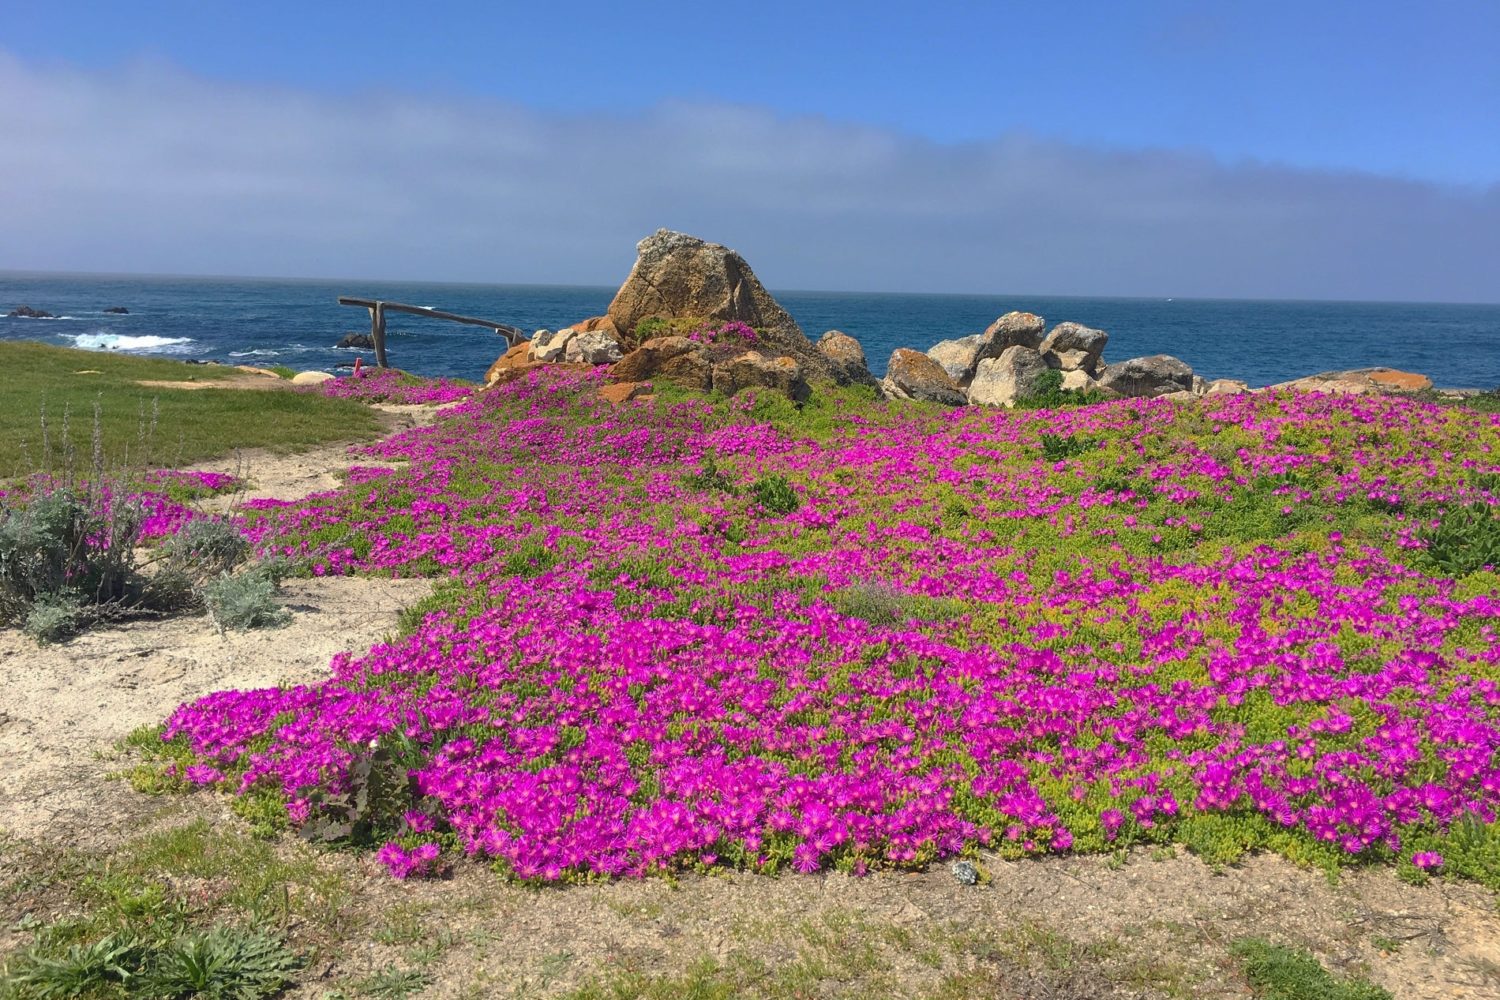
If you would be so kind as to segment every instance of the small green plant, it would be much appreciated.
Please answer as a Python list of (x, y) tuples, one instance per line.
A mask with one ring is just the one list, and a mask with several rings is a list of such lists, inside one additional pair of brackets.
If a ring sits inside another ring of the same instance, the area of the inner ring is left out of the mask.
[(113, 934), (89, 944), (72, 944), (58, 954), (50, 955), (33, 952), (21, 956), (16, 970), (0, 981), (0, 988), (9, 988), (1, 995), (50, 1000), (108, 994), (131, 983), (140, 967), (146, 950), (139, 940), (127, 934)]
[(1486, 503), (1476, 502), (1467, 506), (1446, 511), (1437, 525), (1420, 530), (1418, 537), (1427, 545), (1427, 557), (1443, 572), (1455, 577), (1464, 576), (1487, 567), (1500, 567), (1500, 520)]
[(712, 454), (705, 454), (701, 469), (696, 473), (691, 473), (684, 477), (684, 484), (691, 489), (709, 492), (721, 492), (731, 496), (738, 496), (738, 487), (731, 478), (718, 468)]
[(1106, 401), (1108, 397), (1103, 393), (1096, 390), (1075, 390), (1062, 388), (1063, 372), (1052, 368), (1038, 376), (1031, 391), (1017, 398), (1014, 404), (1015, 409), (1055, 409), (1091, 405)]
[(206, 518), (195, 518), (187, 522), (163, 547), (169, 565), (189, 567), (198, 572), (211, 575), (231, 571), (249, 556), (250, 544), (239, 531), (227, 522)]
[(1253, 994), (1259, 1000), (1393, 1000), (1389, 992), (1361, 978), (1340, 979), (1332, 976), (1311, 953), (1274, 944), (1259, 938), (1244, 938), (1231, 945), (1231, 953), (1240, 960)]
[(359, 995), (387, 1000), (399, 1000), (416, 995), (424, 990), (432, 981), (432, 977), (426, 973), (418, 970), (404, 970), (393, 968), (386, 968), (354, 984), (354, 988)]
[(202, 595), (204, 603), (221, 634), (231, 630), (278, 627), (287, 623), (291, 614), (278, 602), (279, 571), (274, 564), (262, 563), (236, 574), (224, 572), (203, 587)]
[(398, 831), (403, 822), (403, 815), (412, 805), (416, 797), (414, 782), (389, 748), (382, 746), (368, 753), (350, 766), (347, 791), (332, 794), (320, 788), (309, 789), (306, 796), (311, 808), (311, 818), (298, 829), (304, 840), (318, 842), (346, 841), (361, 845), (370, 845)]
[(1096, 448), (1096, 442), (1086, 438), (1080, 438), (1075, 433), (1064, 436), (1044, 433), (1041, 436), (1041, 450), (1044, 459), (1049, 462), (1055, 462), (1077, 457)]
[(170, 942), (156, 953), (141, 978), (141, 994), (154, 997), (177, 998), (200, 997), (209, 1000), (259, 1000), (279, 992), (290, 980), (301, 962), (278, 940), (263, 934), (216, 926), (205, 932), (189, 932)]
[(16, 624), (41, 641), (54, 641), (80, 628), (88, 617), (101, 617), (111, 610), (139, 604), (145, 587), (134, 558), (134, 549), (139, 537), (142, 515), (140, 505), (129, 501), (108, 501), (85, 487), (62, 486), (37, 492), (0, 511), (0, 624)]
[(785, 515), (798, 509), (801, 502), (797, 494), (787, 479), (780, 475), (770, 475), (757, 480), (749, 489), (749, 494), (752, 500), (767, 511), (775, 515)]

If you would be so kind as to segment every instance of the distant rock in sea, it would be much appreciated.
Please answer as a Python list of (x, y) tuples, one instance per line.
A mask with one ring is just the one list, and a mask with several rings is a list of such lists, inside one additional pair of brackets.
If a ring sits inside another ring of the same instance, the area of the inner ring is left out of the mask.
[(34, 308), (27, 305), (23, 305), (10, 311), (7, 315), (10, 318), (22, 318), (45, 319), (55, 318), (54, 314), (44, 310)]
[(370, 334), (364, 333), (351, 332), (345, 334), (335, 346), (336, 349), (374, 349), (374, 343)]
[(102, 311), (107, 314), (125, 315), (129, 313), (128, 308), (121, 306), (111, 306)]

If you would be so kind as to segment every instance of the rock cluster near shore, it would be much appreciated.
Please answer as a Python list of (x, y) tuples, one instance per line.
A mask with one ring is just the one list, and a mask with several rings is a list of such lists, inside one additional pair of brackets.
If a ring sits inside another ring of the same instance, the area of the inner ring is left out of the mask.
[(1208, 383), (1181, 360), (1165, 354), (1138, 358), (1108, 365), (1102, 357), (1109, 338), (1107, 332), (1071, 322), (1059, 323), (1048, 332), (1044, 318), (1028, 312), (1011, 312), (1000, 317), (982, 333), (939, 343), (924, 354), (902, 348), (894, 352), (881, 390), (889, 398), (919, 399), (951, 405), (971, 404), (1013, 406), (1017, 401), (1040, 392), (1047, 372), (1061, 372), (1061, 389), (1098, 394), (1107, 398), (1205, 395), (1214, 387), (1220, 394), (1237, 386), (1242, 390), (1249, 388), (1242, 383)]
[[(502, 355), (486, 372), (486, 385), (500, 383), (541, 365), (609, 366), (608, 382), (632, 388), (612, 391), (608, 398), (634, 398), (653, 380), (667, 380), (689, 389), (733, 395), (748, 388), (772, 388), (799, 402), (809, 397), (815, 383), (874, 386), (888, 399), (922, 400), (948, 405), (1011, 406), (1052, 386), (1104, 398), (1192, 398), (1250, 391), (1247, 383), (1228, 379), (1206, 381), (1181, 359), (1163, 354), (1106, 363), (1107, 332), (1070, 321), (1048, 328), (1042, 316), (1020, 311), (1003, 314), (981, 333), (938, 343), (925, 353), (903, 348), (892, 353), (884, 380), (872, 377), (860, 342), (845, 333), (830, 329), (815, 345), (758, 280), (746, 261), (732, 249), (664, 228), (639, 243), (637, 260), (605, 314), (556, 330), (540, 330)], [(1345, 393), (1413, 391), (1432, 387), (1427, 378), (1384, 368), (1324, 373), (1272, 387)], [(1059, 385), (1048, 375), (1060, 372)]]

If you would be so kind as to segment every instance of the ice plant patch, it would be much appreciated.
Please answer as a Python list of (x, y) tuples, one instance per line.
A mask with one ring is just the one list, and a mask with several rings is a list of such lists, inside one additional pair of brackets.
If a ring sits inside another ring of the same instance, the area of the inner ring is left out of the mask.
[[(826, 392), (800, 413), (768, 398), (604, 406), (581, 377), (533, 375), (451, 406), (437, 423), (364, 449), (369, 463), (338, 492), (247, 510), (246, 532), (261, 545), (321, 573), (431, 575), (442, 581), (396, 642), (337, 657), (325, 682), (288, 689), (218, 693), (178, 709), (164, 732), (199, 780), (274, 806), (304, 830), (337, 802), (341, 817), (362, 802), (373, 845), (396, 876), (421, 875), (464, 853), (525, 879), (636, 875), (694, 865), (851, 870), (924, 864), (984, 844), (1016, 855), (1173, 840), (1221, 861), (1261, 847), (1324, 863), (1392, 858), (1413, 876), (1442, 870), (1499, 885), (1500, 579), (1484, 568), (1454, 579), (1428, 558), (1426, 537), (1448, 509), (1497, 506), (1495, 418), (1403, 400), (1258, 394), (1193, 402), (1127, 401), (1061, 411), (929, 410)], [(376, 756), (395, 770), (375, 793), (366, 777)], [(754, 483), (775, 481), (778, 501), (767, 505)]]

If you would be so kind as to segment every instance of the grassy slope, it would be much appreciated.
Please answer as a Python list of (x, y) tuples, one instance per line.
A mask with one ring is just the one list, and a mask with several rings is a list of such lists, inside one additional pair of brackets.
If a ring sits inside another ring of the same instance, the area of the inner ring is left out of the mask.
[[(140, 386), (138, 380), (216, 382), (235, 375), (234, 369), (75, 350), (30, 343), (0, 343), (0, 367), (6, 382), (0, 398), (0, 478), (24, 474), (46, 464), (42, 442), (42, 416), (45, 411), (54, 467), (64, 452), (62, 425), (65, 411), (68, 415), (69, 437), (83, 467), (88, 464), (96, 404), (104, 452), (111, 463), (141, 463), (143, 441), (148, 465), (173, 466), (226, 454), (237, 448), (297, 449), (329, 441), (371, 437), (380, 429), (376, 414), (358, 402), (325, 398), (316, 394), (285, 391), (186, 390)], [(155, 433), (149, 430), (155, 410)]]

